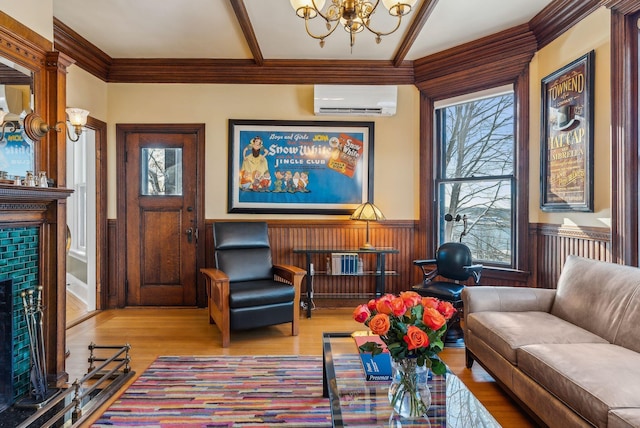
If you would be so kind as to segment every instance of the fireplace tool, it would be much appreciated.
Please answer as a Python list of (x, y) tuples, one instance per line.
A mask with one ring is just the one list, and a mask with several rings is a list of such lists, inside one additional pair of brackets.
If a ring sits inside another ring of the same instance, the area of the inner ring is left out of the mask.
[(44, 401), (47, 397), (46, 366), (46, 357), (44, 343), (43, 320), (42, 286), (37, 286), (35, 294), (33, 289), (21, 293), (29, 339), (31, 362), (30, 380), (32, 385), (31, 394), (34, 400), (38, 402)]

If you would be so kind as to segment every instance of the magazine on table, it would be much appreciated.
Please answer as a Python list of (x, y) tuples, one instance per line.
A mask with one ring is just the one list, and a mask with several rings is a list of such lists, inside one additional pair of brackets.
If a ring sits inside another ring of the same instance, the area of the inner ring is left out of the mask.
[[(354, 332), (352, 335), (357, 346), (362, 365), (365, 375), (367, 381), (390, 381), (392, 378), (392, 370), (391, 357), (386, 345), (379, 336), (366, 331)], [(374, 342), (380, 344), (384, 352), (374, 356), (368, 352), (364, 352), (358, 348), (368, 342)]]

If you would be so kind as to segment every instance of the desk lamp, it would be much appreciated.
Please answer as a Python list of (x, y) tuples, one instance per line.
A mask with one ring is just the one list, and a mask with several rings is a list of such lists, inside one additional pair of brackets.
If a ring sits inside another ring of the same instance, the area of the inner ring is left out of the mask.
[(361, 220), (366, 221), (366, 242), (360, 249), (372, 249), (376, 248), (369, 242), (369, 221), (381, 221), (385, 220), (385, 216), (383, 214), (380, 209), (370, 202), (365, 202), (357, 207), (351, 215), (350, 219), (355, 220)]

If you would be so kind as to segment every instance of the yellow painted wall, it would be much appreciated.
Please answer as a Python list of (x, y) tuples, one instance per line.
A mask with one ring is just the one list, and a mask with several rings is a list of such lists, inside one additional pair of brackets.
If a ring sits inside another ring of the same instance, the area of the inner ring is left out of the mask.
[[(610, 36), (610, 14), (604, 6), (537, 53), (531, 63), (530, 196), (530, 221), (534, 223), (571, 224), (582, 226), (610, 226)], [(107, 84), (72, 65), (68, 76), (67, 105), (83, 107), (91, 111), (91, 115), (108, 123), (108, 218), (116, 218), (115, 123), (204, 123), (206, 127), (205, 218), (241, 218), (249, 215), (226, 214), (227, 172), (227, 119), (320, 120), (364, 120), (360, 118), (315, 117), (312, 112), (313, 87), (308, 85), (225, 85), (157, 84)], [(541, 79), (592, 49), (596, 51), (594, 185), (595, 213), (545, 213), (540, 210), (540, 83)], [(398, 114), (390, 118), (376, 118), (375, 138), (374, 199), (389, 219), (417, 219), (419, 215), (419, 93), (414, 86), (400, 86)], [(53, 33), (51, 0), (23, 0), (19, 2), (0, 0), (0, 9), (50, 40)], [(286, 216), (307, 219), (323, 216)], [(43, 8), (45, 12), (34, 15), (31, 11)], [(283, 218), (276, 214), (262, 217)]]
[(50, 41), (53, 41), (53, 0), (0, 0), (0, 10)]
[[(531, 104), (530, 111), (531, 116), (530, 143), (530, 223), (542, 223), (600, 227), (611, 227), (611, 204), (610, 200), (611, 178), (611, 141), (610, 130), (611, 120), (610, 107), (611, 103), (610, 86), (610, 13), (606, 8), (602, 7), (538, 52), (531, 62), (530, 75)], [(592, 50), (595, 50), (594, 135), (594, 213), (571, 212), (551, 213), (540, 211), (540, 165), (541, 79)]]
[(108, 101), (107, 96), (108, 84), (75, 65), (68, 68), (67, 81), (67, 94), (66, 106), (86, 109), (90, 111), (90, 116), (103, 122), (107, 122)]
[[(418, 219), (419, 211), (419, 158), (419, 91), (413, 86), (399, 86), (398, 107), (396, 116), (379, 118), (313, 116), (313, 85), (307, 85), (135, 84), (108, 84), (108, 218), (116, 218), (115, 124), (132, 123), (205, 123), (205, 215), (206, 219), (231, 218), (297, 218), (301, 219), (320, 218), (341, 218), (312, 215), (274, 215), (227, 214), (228, 119), (375, 121), (374, 157), (374, 200), (389, 220)], [(75, 79), (69, 79), (68, 87), (76, 87)]]

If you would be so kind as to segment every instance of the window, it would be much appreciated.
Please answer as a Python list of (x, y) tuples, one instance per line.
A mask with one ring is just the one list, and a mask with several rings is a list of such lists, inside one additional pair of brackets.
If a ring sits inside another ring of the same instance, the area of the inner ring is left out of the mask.
[(68, 201), (68, 223), (72, 237), (70, 252), (77, 258), (86, 262), (87, 250), (87, 177), (86, 156), (88, 133), (84, 131), (77, 142), (67, 141), (67, 176), (68, 186), (74, 190)]
[(177, 195), (182, 195), (182, 149), (178, 148), (143, 148), (141, 157), (142, 163), (141, 191), (143, 195), (154, 195), (158, 196)]
[(439, 242), (460, 241), (469, 246), (476, 261), (513, 266), (514, 217), (516, 196), (515, 175), (515, 107), (513, 90), (496, 94), (497, 90), (493, 94), (456, 103), (452, 100), (443, 102), (436, 106), (437, 153), (436, 180), (438, 235)]

